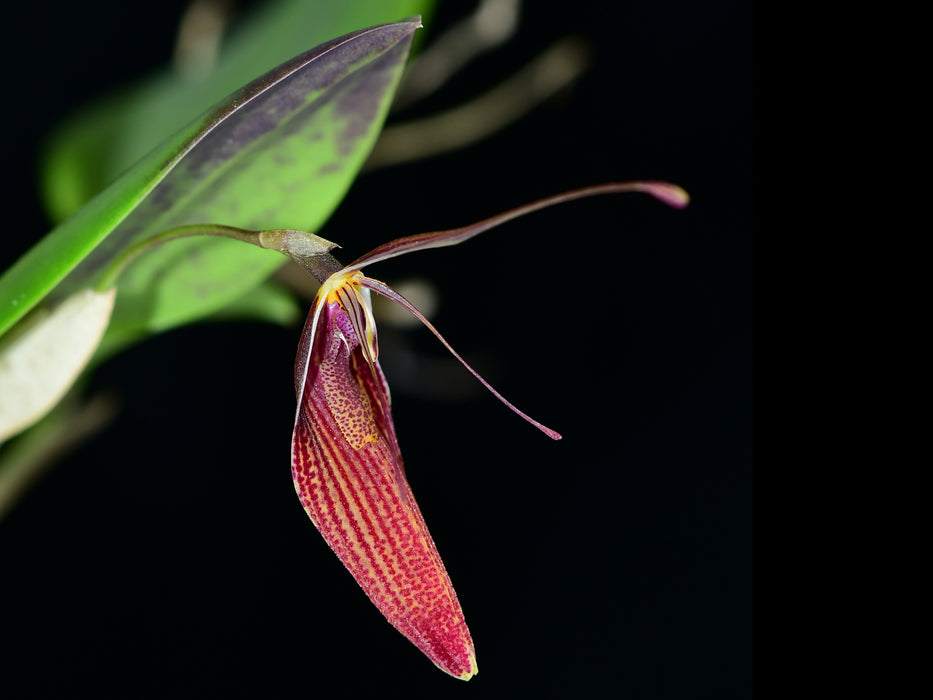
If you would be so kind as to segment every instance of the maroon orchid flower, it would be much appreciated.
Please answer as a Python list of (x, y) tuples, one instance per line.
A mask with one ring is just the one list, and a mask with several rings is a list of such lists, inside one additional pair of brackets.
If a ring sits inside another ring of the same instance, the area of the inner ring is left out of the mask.
[(369, 299), (370, 289), (398, 302), (423, 322), (470, 372), (507, 406), (555, 440), (561, 436), (527, 416), (503, 398), (455, 352), (426, 318), (408, 301), (385, 284), (362, 274), (364, 266), (414, 251), (457, 244), (516, 217), (551, 205), (597, 194), (638, 191), (647, 193), (674, 207), (683, 207), (688, 201), (685, 191), (673, 185), (657, 182), (633, 182), (590, 187), (542, 200), (462, 228), (403, 237), (381, 246), (325, 278), (306, 322), (296, 362), (297, 411), (292, 442), (292, 470), (296, 491), (305, 510), (332, 549), (387, 620), (444, 671), (465, 681), (478, 672), (474, 648), (458, 599), (406, 479), (391, 414), (389, 390), (378, 362), (377, 336)]

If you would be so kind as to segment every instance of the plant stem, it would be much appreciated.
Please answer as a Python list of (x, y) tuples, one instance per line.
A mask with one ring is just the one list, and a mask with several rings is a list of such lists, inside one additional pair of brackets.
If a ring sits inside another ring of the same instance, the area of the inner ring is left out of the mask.
[(192, 224), (171, 229), (134, 244), (117, 255), (106, 270), (96, 286), (97, 291), (102, 292), (113, 286), (121, 273), (132, 261), (151, 248), (173, 240), (195, 236), (216, 236), (230, 238), (263, 248), (277, 250), (297, 262), (321, 282), (342, 266), (327, 252), (337, 245), (313, 234), (293, 229), (277, 229), (256, 231), (215, 224)]

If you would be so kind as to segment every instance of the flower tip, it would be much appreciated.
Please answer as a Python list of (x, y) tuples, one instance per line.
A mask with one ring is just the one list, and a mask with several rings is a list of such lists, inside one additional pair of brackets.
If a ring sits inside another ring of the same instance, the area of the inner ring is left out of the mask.
[(457, 658), (448, 657), (446, 658), (438, 658), (434, 656), (425, 649), (422, 650), (439, 670), (454, 678), (465, 681), (468, 681), (478, 673), (475, 653), (472, 648), (472, 642), (470, 642), (470, 648), (461, 650), (467, 653)]
[(556, 431), (531, 418), (514, 407), (509, 404), (507, 404), (512, 410), (536, 427), (547, 436), (553, 440), (562, 440), (562, 435)]
[(469, 669), (465, 671), (460, 674), (455, 676), (457, 678), (464, 681), (468, 681), (478, 673), (478, 671), (475, 654), (471, 652), (470, 657), (470, 665)]
[(651, 195), (660, 201), (672, 207), (680, 209), (685, 207), (689, 204), (690, 198), (689, 194), (682, 188), (676, 185), (665, 182), (645, 182), (639, 184), (639, 190)]

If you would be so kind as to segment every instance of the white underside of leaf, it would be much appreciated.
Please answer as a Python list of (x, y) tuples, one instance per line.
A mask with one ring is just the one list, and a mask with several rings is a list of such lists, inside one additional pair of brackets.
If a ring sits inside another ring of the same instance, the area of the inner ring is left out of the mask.
[(84, 290), (77, 292), (51, 311), (40, 312), (25, 320), (23, 329), (14, 329), (0, 347), (0, 442), (28, 427), (44, 416), (66, 393), (90, 359), (107, 327), (113, 307), (116, 288), (103, 292)]

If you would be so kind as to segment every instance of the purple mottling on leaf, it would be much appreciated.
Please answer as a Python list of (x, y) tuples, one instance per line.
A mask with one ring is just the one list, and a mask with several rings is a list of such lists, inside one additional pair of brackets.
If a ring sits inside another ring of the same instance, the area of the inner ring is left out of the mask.
[(292, 165), (297, 161), (294, 155), (289, 153), (275, 152), (273, 155), (273, 162), (280, 166), (287, 166)]
[(345, 156), (353, 152), (357, 140), (366, 135), (378, 115), (381, 99), (392, 80), (391, 69), (393, 65), (397, 65), (399, 48), (407, 51), (407, 47), (396, 46), (374, 61), (364, 76), (357, 76), (338, 98), (335, 105), (336, 118), (344, 122), (338, 134), (338, 153)]
[[(379, 80), (372, 82), (365, 78), (358, 78), (354, 68), (374, 54), (385, 52), (387, 46), (397, 45), (387, 53), (398, 57), (398, 48), (407, 51), (407, 41), (401, 48), (397, 43), (402, 31), (395, 26), (368, 33), (351, 41), (345, 41), (325, 51), (314, 50), (315, 58), (275, 83), (272, 91), (265, 85), (256, 86), (256, 95), (206, 135), (185, 160), (187, 168), (197, 180), (212, 172), (224, 162), (252, 144), (266, 134), (285, 125), (283, 137), (304, 125), (293, 117), (306, 106), (308, 96), (330, 88), (347, 79), (365, 86), (364, 90), (384, 90), (389, 82), (382, 69), (378, 70)], [(325, 100), (316, 100), (313, 107), (319, 110), (321, 103), (334, 99), (328, 96)], [(385, 55), (373, 62), (383, 66)], [(342, 99), (343, 89), (338, 89), (337, 100)], [(381, 95), (372, 96), (377, 104)], [(370, 110), (370, 120), (376, 110)], [(369, 68), (360, 73), (369, 74)]]
[(340, 170), (341, 166), (340, 162), (332, 162), (322, 166), (318, 169), (317, 174), (322, 176), (336, 172)]

